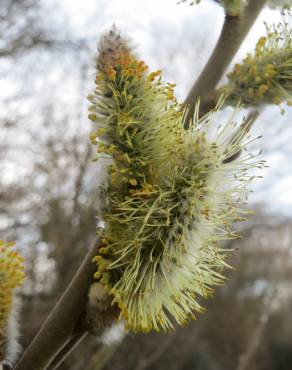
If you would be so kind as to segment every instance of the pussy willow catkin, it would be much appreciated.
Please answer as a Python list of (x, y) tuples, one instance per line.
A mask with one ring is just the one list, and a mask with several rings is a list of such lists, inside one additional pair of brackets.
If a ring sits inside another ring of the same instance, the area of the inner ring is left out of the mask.
[(14, 325), (18, 324), (9, 321), (14, 319), (14, 297), (13, 295), (15, 288), (21, 285), (24, 278), (23, 265), (23, 260), (13, 248), (14, 244), (12, 243), (6, 243), (0, 239), (0, 367), (3, 360), (7, 359), (12, 362), (17, 354), (18, 345), (15, 336), (17, 334)]
[(90, 136), (99, 156), (110, 156), (113, 162), (108, 166), (109, 179), (104, 191), (105, 203), (103, 211), (104, 229), (100, 232), (102, 245), (94, 259), (98, 267), (95, 277), (102, 284), (121, 310), (121, 318), (125, 319), (128, 327), (135, 331), (146, 331), (173, 328), (174, 322), (184, 324), (198, 312), (204, 311), (199, 302), (199, 296), (206, 298), (212, 294), (214, 286), (224, 284), (222, 271), (226, 265), (225, 258), (227, 251), (219, 245), (220, 241), (236, 237), (231, 224), (242, 219), (245, 212), (240, 208), (247, 192), (246, 186), (252, 178), (247, 171), (252, 167), (263, 165), (250, 154), (246, 154), (240, 159), (230, 163), (224, 161), (247, 145), (245, 125), (234, 124), (232, 116), (226, 123), (216, 121), (216, 110), (199, 120), (197, 111), (190, 129), (184, 131), (184, 113), (174, 97), (173, 84), (163, 84), (160, 71), (148, 73), (148, 66), (133, 53), (127, 41), (114, 28), (100, 40), (97, 62), (96, 89), (89, 97), (91, 104), (89, 118), (99, 126)]
[(259, 39), (256, 46), (254, 55), (248, 54), (242, 63), (236, 64), (232, 72), (228, 75), (229, 83), (226, 88), (221, 89), (229, 96), (228, 101), (237, 104), (239, 98), (244, 104), (256, 106), (264, 104), (278, 104), (285, 102), (291, 105), (292, 101), (292, 31), (291, 26), (287, 23), (281, 23), (276, 26), (271, 27), (267, 27), (267, 34)]

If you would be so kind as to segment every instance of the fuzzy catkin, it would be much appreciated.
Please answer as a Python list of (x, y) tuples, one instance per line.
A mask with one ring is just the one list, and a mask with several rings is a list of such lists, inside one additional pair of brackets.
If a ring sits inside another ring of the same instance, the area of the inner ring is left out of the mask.
[(116, 29), (112, 30), (101, 39), (97, 64), (96, 89), (89, 99), (91, 103), (89, 118), (99, 126), (90, 139), (97, 148), (98, 156), (110, 156), (114, 162), (108, 167), (109, 182), (104, 190), (105, 204), (103, 212), (104, 228), (100, 232), (102, 244), (98, 254), (94, 259), (98, 266), (95, 277), (112, 297), (113, 303), (118, 305), (128, 328), (135, 331), (147, 331), (173, 328), (175, 321), (182, 325), (194, 316), (194, 312), (203, 312), (199, 297), (208, 297), (212, 295), (214, 286), (223, 284), (224, 278), (222, 272), (227, 265), (225, 259), (227, 252), (219, 245), (219, 241), (237, 237), (231, 224), (242, 219), (245, 212), (240, 208), (241, 202), (247, 191), (246, 186), (252, 178), (247, 172), (250, 168), (263, 165), (255, 161), (253, 156), (248, 154), (233, 163), (223, 162), (246, 145), (246, 125), (236, 125), (232, 118), (221, 125), (216, 125), (216, 111), (199, 120), (197, 111), (190, 129), (184, 130), (184, 113), (175, 98), (172, 84), (163, 83), (160, 71), (150, 73), (144, 62), (138, 59)]
[(239, 100), (248, 105), (257, 106), (265, 104), (279, 104), (286, 101), (290, 106), (292, 102), (292, 27), (287, 23), (281, 23), (276, 26), (268, 27), (266, 36), (261, 37), (258, 41), (253, 55), (248, 54), (242, 63), (235, 64), (233, 71), (228, 76), (229, 82), (227, 86), (222, 89), (228, 97), (228, 102), (232, 104), (237, 104)]
[(10, 363), (14, 362), (19, 351), (18, 338), (18, 310), (17, 308), (18, 304), (14, 292), (15, 288), (21, 285), (24, 278), (23, 267), (23, 261), (17, 252), (13, 249), (14, 243), (7, 243), (1, 240), (0, 241), (0, 365), (4, 360)]

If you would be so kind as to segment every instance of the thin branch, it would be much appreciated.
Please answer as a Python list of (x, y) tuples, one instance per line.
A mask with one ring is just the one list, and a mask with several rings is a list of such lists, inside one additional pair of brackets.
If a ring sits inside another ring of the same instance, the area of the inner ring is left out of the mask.
[[(278, 287), (279, 286), (275, 285), (271, 293), (267, 297), (264, 303), (264, 311), (259, 320), (258, 326), (255, 329), (254, 333), (252, 335), (245, 353), (242, 354), (239, 359), (237, 370), (249, 370), (251, 362), (254, 357), (260, 346), (263, 335), (266, 327), (271, 317), (276, 311), (277, 303), (279, 300), (279, 292)], [(288, 243), (288, 248), (286, 248), (286, 252), (282, 256), (282, 261), (281, 265), (282, 267), (282, 271), (289, 270), (290, 266), (289, 267), (290, 260), (289, 256), (291, 251)]]
[(246, 353), (240, 357), (238, 366), (238, 370), (248, 370), (251, 360), (255, 354), (258, 349), (265, 329), (271, 314), (270, 310), (268, 310), (268, 312), (261, 315), (258, 325), (252, 334), (251, 337)]
[(92, 357), (86, 370), (100, 370), (104, 368), (104, 367), (108, 362), (116, 351), (120, 345), (120, 342), (117, 342), (111, 345), (105, 345), (100, 348)]
[(153, 364), (157, 362), (160, 357), (166, 352), (174, 341), (176, 337), (176, 333), (174, 332), (167, 336), (168, 337), (164, 339), (160, 345), (158, 346), (156, 350), (151, 353), (151, 355), (149, 355), (141, 360), (138, 364), (135, 370), (145, 370), (151, 368)]
[(78, 206), (78, 199), (81, 192), (82, 187), (87, 168), (90, 162), (91, 154), (91, 146), (87, 145), (85, 154), (83, 159), (80, 164), (79, 169), (79, 173), (75, 181), (75, 185), (73, 203), (73, 209), (72, 213), (73, 215), (77, 212)]
[(37, 370), (45, 370), (57, 353), (64, 347), (74, 334), (75, 328), (82, 313), (86, 306), (88, 291), (93, 278), (95, 267), (91, 259), (96, 255), (99, 239), (94, 245), (88, 253), (73, 279), (53, 310), (37, 334), (16, 365), (14, 370), (26, 370), (30, 369)]
[(71, 340), (66, 344), (51, 363), (47, 369), (48, 370), (55, 370), (59, 368), (59, 367), (73, 350), (77, 347), (88, 334), (87, 332), (83, 332), (85, 333), (80, 333), (73, 336)]
[(189, 125), (189, 121), (193, 116), (197, 99), (200, 97), (201, 101), (200, 107), (202, 114), (206, 113), (214, 104), (214, 100), (211, 95), (231, 62), (257, 17), (261, 11), (266, 1), (267, 0), (250, 0), (242, 17), (236, 17), (226, 16), (222, 30), (216, 46), (205, 67), (197, 80), (193, 86), (184, 102), (189, 108), (185, 123), (186, 129)]

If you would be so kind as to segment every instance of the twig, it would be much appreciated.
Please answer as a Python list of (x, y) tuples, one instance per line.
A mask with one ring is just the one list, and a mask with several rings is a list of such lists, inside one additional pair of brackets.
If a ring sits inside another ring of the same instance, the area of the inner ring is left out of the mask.
[(207, 112), (210, 108), (214, 106), (214, 97), (212, 97), (212, 93), (222, 77), (225, 71), (231, 62), (248, 32), (265, 4), (266, 0), (250, 0), (242, 17), (236, 17), (226, 16), (222, 30), (216, 46), (205, 67), (190, 91), (184, 102), (184, 104), (188, 106), (188, 111), (185, 123), (186, 129), (189, 125), (190, 120), (193, 116), (197, 99), (200, 97), (201, 102), (200, 107), (202, 115)]
[(174, 332), (162, 341), (162, 342), (153, 353), (145, 358), (142, 359), (135, 369), (136, 370), (145, 370), (154, 364), (163, 354), (170, 346), (173, 342), (176, 337), (176, 333)]
[(74, 334), (74, 330), (79, 319), (86, 305), (87, 300), (88, 290), (92, 281), (95, 267), (91, 259), (96, 255), (99, 239), (88, 253), (73, 279), (53, 310), (37, 334), (16, 365), (14, 370), (45, 370), (57, 353), (64, 347)]
[(245, 354), (241, 356), (239, 360), (238, 369), (236, 370), (248, 370), (250, 363), (252, 358), (256, 352), (260, 344), (261, 339), (265, 328), (267, 324), (271, 314), (269, 311), (268, 313), (264, 313), (260, 318), (258, 326), (252, 334), (250, 342), (247, 350)]
[(88, 334), (87, 332), (83, 332), (85, 333), (80, 333), (73, 336), (69, 341), (57, 355), (51, 363), (47, 369), (48, 370), (55, 370), (59, 368), (59, 367), (68, 356), (81, 342)]
[[(275, 307), (276, 307), (275, 303), (279, 302), (279, 290), (277, 284), (272, 291), (267, 297), (263, 307), (264, 311), (259, 320), (258, 326), (255, 329), (254, 333), (252, 333), (251, 339), (248, 344), (246, 351), (240, 356), (237, 368), (237, 370), (249, 370), (251, 362), (258, 350), (266, 327), (271, 317), (274, 313), (276, 311)], [(283, 260), (281, 265), (282, 267), (282, 272), (289, 268), (290, 258), (289, 258), (291, 250), (290, 250), (289, 245), (284, 255), (283, 253)]]
[[(72, 213), (74, 216), (78, 209), (78, 200), (86, 172), (88, 165), (89, 165), (92, 152), (91, 150), (91, 146), (87, 145), (85, 154), (83, 159), (80, 164), (79, 169), (79, 173), (75, 181), (75, 185), (73, 203), (73, 208)], [(78, 159), (75, 161), (78, 162)]]
[(92, 357), (86, 370), (99, 370), (103, 369), (104, 365), (106, 364), (116, 351), (120, 344), (120, 342), (118, 342), (111, 345), (105, 345), (100, 348)]

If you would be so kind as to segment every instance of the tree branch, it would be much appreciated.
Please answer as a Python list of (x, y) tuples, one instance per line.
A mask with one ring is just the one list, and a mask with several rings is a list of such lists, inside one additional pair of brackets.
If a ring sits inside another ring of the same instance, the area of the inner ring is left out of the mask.
[(26, 370), (30, 369), (37, 370), (45, 370), (55, 356), (67, 343), (72, 337), (76, 326), (82, 313), (86, 307), (88, 291), (93, 279), (93, 275), (96, 268), (92, 262), (92, 258), (96, 255), (99, 241), (98, 239), (94, 245), (88, 253), (76, 274), (70, 284), (41, 328), (38, 333), (15, 366), (15, 370)]
[(83, 333), (79, 333), (72, 337), (72, 338), (63, 348), (57, 355), (50, 364), (47, 370), (55, 370), (59, 368), (59, 367), (68, 356), (82, 341), (88, 334), (89, 333), (85, 332)]
[(193, 117), (196, 101), (200, 96), (201, 101), (200, 108), (201, 115), (205, 113), (214, 105), (214, 98), (212, 98), (212, 93), (222, 77), (225, 71), (233, 59), (241, 44), (263, 7), (266, 0), (250, 0), (242, 17), (236, 17), (226, 16), (220, 36), (215, 48), (206, 65), (202, 72), (190, 91), (184, 102), (189, 107), (185, 122), (186, 129), (189, 125), (190, 119)]
[(105, 345), (100, 348), (92, 357), (89, 362), (89, 364), (86, 370), (99, 370), (103, 369), (103, 368), (117, 350), (121, 342), (117, 342), (111, 345)]

